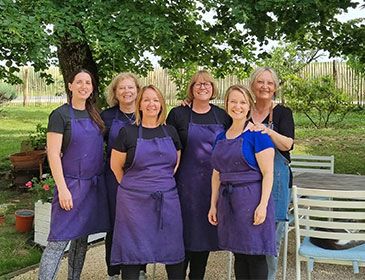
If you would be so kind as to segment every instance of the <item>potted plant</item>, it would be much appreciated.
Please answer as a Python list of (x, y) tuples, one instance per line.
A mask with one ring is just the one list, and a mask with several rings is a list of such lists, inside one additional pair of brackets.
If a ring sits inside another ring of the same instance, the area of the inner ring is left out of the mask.
[(27, 182), (25, 186), (29, 191), (34, 192), (36, 201), (40, 201), (43, 203), (50, 202), (52, 201), (55, 187), (55, 182), (53, 178), (50, 174), (43, 174), (40, 178), (36, 177), (32, 178), (32, 180)]
[(34, 213), (35, 211), (34, 230), (34, 242), (43, 246), (47, 246), (47, 239), (50, 229), (51, 203), (53, 196), (55, 188), (55, 182), (53, 178), (50, 174), (44, 174), (39, 178), (35, 177), (24, 185), (30, 191), (34, 193), (35, 202)]
[(38, 174), (41, 176), (43, 172), (43, 166), (46, 156), (46, 151), (45, 149), (47, 128), (42, 126), (41, 124), (37, 124), (35, 130), (29, 134), (29, 139), (25, 141), (29, 144), (22, 143), (22, 152), (17, 153), (10, 155), (10, 160), (12, 164), (13, 168), (13, 173), (14, 179), (13, 181), (14, 185), (22, 186), (35, 175)]

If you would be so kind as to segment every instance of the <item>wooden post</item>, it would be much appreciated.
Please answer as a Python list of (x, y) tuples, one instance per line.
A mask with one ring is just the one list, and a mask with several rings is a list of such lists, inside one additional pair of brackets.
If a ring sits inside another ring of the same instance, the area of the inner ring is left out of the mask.
[(29, 101), (29, 69), (28, 67), (24, 67), (23, 70), (23, 106), (24, 106), (28, 105)]

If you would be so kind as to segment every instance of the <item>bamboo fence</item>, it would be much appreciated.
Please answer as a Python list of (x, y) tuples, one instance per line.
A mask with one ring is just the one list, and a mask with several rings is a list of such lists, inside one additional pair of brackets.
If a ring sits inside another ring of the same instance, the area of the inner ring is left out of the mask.
[[(62, 103), (66, 101), (63, 79), (58, 67), (51, 67), (47, 72), (52, 75), (55, 82), (48, 85), (32, 67), (23, 67), (18, 75), (25, 82), (21, 85), (17, 85), (16, 89), (18, 93), (18, 98), (12, 103), (25, 103), (30, 104), (43, 103), (47, 104), (52, 103)], [(359, 75), (344, 62), (316, 62), (308, 64), (303, 70), (302, 74), (312, 77), (323, 75), (332, 75), (335, 79), (337, 86), (345, 91), (350, 96), (353, 101), (361, 106), (365, 105), (365, 77)], [(176, 86), (172, 81), (166, 69), (158, 68), (153, 71), (149, 72), (146, 77), (140, 77), (140, 81), (142, 85), (153, 84), (159, 88), (164, 93), (166, 100), (169, 105), (175, 105), (177, 102), (176, 97)], [(247, 85), (248, 80), (240, 80), (234, 76), (229, 76), (224, 79), (217, 79), (217, 84), (219, 92), (216, 102), (222, 103), (224, 92), (230, 85), (239, 83)], [(24, 92), (28, 99), (24, 99)]]

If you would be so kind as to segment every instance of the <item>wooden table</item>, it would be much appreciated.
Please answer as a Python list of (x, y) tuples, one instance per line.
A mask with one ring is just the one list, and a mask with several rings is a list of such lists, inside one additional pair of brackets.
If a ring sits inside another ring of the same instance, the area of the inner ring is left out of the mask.
[(352, 190), (365, 190), (365, 176), (358, 175), (321, 173), (303, 172), (305, 173), (301, 173), (295, 174), (293, 180), (293, 184), (299, 187), (319, 189), (347, 190), (351, 191)]

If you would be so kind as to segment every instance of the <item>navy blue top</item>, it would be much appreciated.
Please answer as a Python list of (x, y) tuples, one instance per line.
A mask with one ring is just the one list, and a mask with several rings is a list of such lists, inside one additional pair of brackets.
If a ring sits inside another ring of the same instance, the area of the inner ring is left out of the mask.
[(117, 113), (117, 119), (121, 120), (126, 121), (135, 120), (134, 113), (126, 113), (124, 114), (121, 110), (120, 112), (119, 106), (115, 106), (105, 110), (100, 114), (102, 119), (105, 123), (106, 129), (104, 136), (104, 140), (108, 143), (108, 138), (110, 129), (113, 121)]
[[(247, 130), (235, 138), (243, 138), (242, 151), (243, 156), (244, 155), (245, 159), (250, 166), (251, 167), (259, 171), (259, 167), (256, 159), (255, 154), (260, 152), (268, 148), (274, 148), (274, 145), (270, 137), (266, 134), (264, 134), (259, 131), (253, 131)], [(226, 139), (226, 132), (221, 132), (216, 138), (215, 145), (218, 141)], [(214, 150), (215, 144), (213, 148)]]

